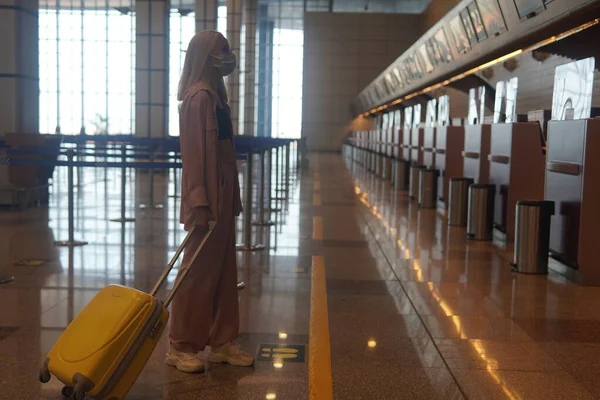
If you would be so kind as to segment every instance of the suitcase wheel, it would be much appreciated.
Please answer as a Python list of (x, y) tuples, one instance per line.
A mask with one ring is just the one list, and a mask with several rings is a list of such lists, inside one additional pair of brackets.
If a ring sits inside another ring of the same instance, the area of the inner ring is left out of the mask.
[(46, 370), (44, 370), (40, 372), (39, 378), (40, 382), (45, 383), (49, 382), (51, 378), (51, 377), (50, 373)]
[(65, 398), (69, 399), (73, 396), (74, 392), (74, 387), (64, 386), (61, 391), (61, 393)]

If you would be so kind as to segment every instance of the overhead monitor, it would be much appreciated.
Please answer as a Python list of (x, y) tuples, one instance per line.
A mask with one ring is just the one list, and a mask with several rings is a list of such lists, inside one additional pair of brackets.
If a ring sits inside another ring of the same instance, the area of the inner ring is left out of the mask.
[(417, 79), (416, 75), (411, 62), (410, 60), (411, 58), (409, 55), (404, 62), (404, 68), (410, 81), (413, 81)]
[(477, 0), (477, 5), (478, 5), (485, 29), (490, 36), (498, 35), (506, 30), (506, 26), (504, 18), (501, 9), (499, 5), (498, 0)]
[(393, 94), (395, 92), (397, 85), (397, 84), (392, 77), (393, 76), (389, 73), (388, 72), (385, 76), (385, 81), (388, 88), (389, 92)]
[(500, 81), (496, 83), (495, 99), (494, 108), (493, 123), (501, 123), (505, 122), (506, 118), (506, 81)]
[(482, 41), (486, 39), (487, 35), (480, 12), (478, 8), (477, 3), (474, 1), (467, 6), (475, 31), (476, 36), (478, 41)]
[(413, 111), (412, 107), (408, 107), (404, 109), (404, 121), (403, 128), (405, 131), (409, 131), (412, 127), (413, 116), (412, 118)]
[(406, 85), (408, 85), (412, 82), (412, 78), (411, 78), (406, 66), (406, 64), (405, 62), (401, 62), (398, 67), (400, 71), (404, 81)]
[(595, 58), (589, 58), (565, 64), (557, 67), (555, 71), (552, 111), (552, 120), (583, 119), (590, 118), (591, 114), (592, 95), (594, 76)]
[(435, 40), (434, 38), (430, 38), (430, 39), (426, 41), (426, 49), (431, 61), (434, 66), (437, 66), (443, 63), (443, 60), (441, 55), (436, 45)]
[(422, 109), (421, 104), (416, 104), (413, 108), (413, 120), (412, 127), (414, 128), (418, 128), (421, 123), (422, 111)]
[(438, 126), (449, 126), (450, 124), (449, 100), (449, 95), (445, 95), (437, 98), (437, 105), (438, 111), (437, 109)]
[(453, 58), (450, 50), (449, 43), (447, 37), (443, 28), (440, 28), (434, 35), (435, 40), (435, 44), (437, 45), (438, 50), (441, 55), (442, 59), (447, 62), (452, 61)]
[(470, 44), (469, 39), (461, 18), (460, 15), (458, 15), (450, 21), (450, 29), (454, 44), (458, 53), (466, 53), (470, 48)]
[(430, 72), (433, 71), (433, 65), (427, 53), (427, 46), (423, 43), (419, 48), (419, 53), (421, 56), (421, 60), (423, 63), (426, 72)]
[(469, 41), (471, 45), (478, 43), (478, 41), (474, 26), (469, 13), (469, 10), (466, 8), (459, 13), (460, 17), (466, 32)]
[(516, 104), (518, 88), (518, 77), (514, 77), (506, 82), (506, 123), (510, 123), (517, 122), (516, 113)]
[(480, 123), (478, 116), (477, 97), (477, 90), (473, 88), (469, 90), (469, 96), (468, 119), (468, 124), (471, 125), (475, 125), (479, 123)]
[(427, 102), (426, 111), (426, 118), (425, 122), (427, 127), (435, 127), (437, 123), (437, 101), (436, 99), (432, 99)]
[(402, 88), (404, 85), (403, 78), (398, 67), (393, 67), (392, 70), (393, 74), (397, 80), (398, 82), (399, 87)]
[(406, 62), (409, 70), (412, 75), (413, 79), (420, 79), (422, 76), (422, 71), (416, 61), (416, 54), (415, 54), (408, 56)]
[(374, 89), (370, 91), (369, 90), (368, 95), (370, 99), (371, 104), (376, 104), (378, 100), (377, 96)]
[(422, 44), (419, 48), (418, 50), (418, 54), (420, 57), (421, 64), (423, 65), (425, 70), (427, 73), (432, 72), (434, 68), (433, 64), (430, 60), (430, 58), (428, 54), (426, 44)]
[(540, 12), (545, 10), (545, 4), (544, 0), (513, 0), (516, 7), (518, 14), (520, 18), (528, 18), (536, 15)]

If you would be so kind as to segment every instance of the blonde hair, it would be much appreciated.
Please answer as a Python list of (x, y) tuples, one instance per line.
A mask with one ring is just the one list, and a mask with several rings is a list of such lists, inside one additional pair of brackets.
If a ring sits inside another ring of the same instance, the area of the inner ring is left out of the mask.
[(222, 102), (226, 103), (228, 98), (223, 77), (213, 65), (209, 57), (215, 53), (218, 43), (226, 40), (222, 34), (216, 31), (205, 31), (196, 34), (191, 40), (188, 46), (181, 76), (179, 83), (177, 97), (179, 101), (182, 101), (188, 92), (196, 85), (202, 83), (207, 86), (218, 94)]

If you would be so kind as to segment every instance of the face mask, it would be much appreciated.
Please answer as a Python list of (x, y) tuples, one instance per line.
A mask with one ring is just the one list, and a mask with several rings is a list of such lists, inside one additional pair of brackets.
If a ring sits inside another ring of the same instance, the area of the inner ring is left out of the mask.
[(218, 69), (222, 76), (227, 76), (231, 74), (235, 70), (236, 64), (236, 56), (232, 53), (222, 56), (213, 56), (213, 65)]

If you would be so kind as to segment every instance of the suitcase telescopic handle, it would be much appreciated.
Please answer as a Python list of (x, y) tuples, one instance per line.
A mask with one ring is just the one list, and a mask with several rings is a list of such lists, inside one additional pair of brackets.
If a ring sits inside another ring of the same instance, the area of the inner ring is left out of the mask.
[[(204, 236), (200, 244), (194, 253), (190, 263), (187, 265), (182, 264), (179, 276), (176, 280), (172, 289), (168, 295), (164, 303), (166, 308), (168, 307), (179, 288), (180, 284), (185, 278), (188, 272), (190, 266), (196, 258), (210, 236), (216, 225), (216, 222), (210, 221), (208, 225), (208, 230)], [(186, 235), (184, 239), (177, 249), (158, 281), (150, 293), (151, 296), (156, 296), (160, 288), (163, 284), (172, 270), (175, 264), (181, 255), (194, 232), (196, 228), (195, 223), (190, 231)]]

